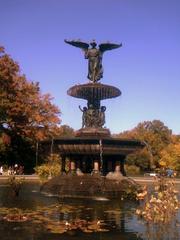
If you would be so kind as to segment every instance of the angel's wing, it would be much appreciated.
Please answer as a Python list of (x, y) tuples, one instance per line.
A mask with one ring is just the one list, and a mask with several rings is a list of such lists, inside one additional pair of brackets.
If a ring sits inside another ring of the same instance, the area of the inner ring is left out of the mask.
[(89, 44), (81, 41), (71, 40), (73, 41), (64, 40), (65, 42), (66, 43), (76, 47), (78, 47), (84, 50), (87, 50), (89, 48)]
[(101, 43), (99, 46), (99, 50), (102, 52), (104, 52), (108, 50), (112, 50), (118, 48), (122, 46), (122, 42), (121, 44), (105, 43)]

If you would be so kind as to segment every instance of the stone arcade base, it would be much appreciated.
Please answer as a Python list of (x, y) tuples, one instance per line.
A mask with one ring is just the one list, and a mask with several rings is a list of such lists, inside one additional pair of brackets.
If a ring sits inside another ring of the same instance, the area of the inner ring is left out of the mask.
[(134, 200), (136, 197), (136, 191), (141, 192), (141, 187), (135, 181), (130, 178), (125, 177), (121, 176), (112, 175), (104, 177), (98, 175), (94, 175), (86, 174), (87, 175), (80, 176), (74, 175), (76, 176), (70, 175), (62, 175), (55, 177), (44, 184), (41, 189), (41, 192), (55, 195), (64, 198), (64, 197), (85, 198), (106, 198), (111, 199), (116, 198)]

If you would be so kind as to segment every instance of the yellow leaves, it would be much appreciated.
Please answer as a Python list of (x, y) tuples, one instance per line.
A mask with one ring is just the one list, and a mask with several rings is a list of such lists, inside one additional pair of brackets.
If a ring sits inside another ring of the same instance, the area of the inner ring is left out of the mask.
[(163, 192), (159, 191), (161, 192), (158, 192), (158, 198), (161, 198), (159, 199), (163, 198), (164, 195)]
[(147, 191), (143, 191), (145, 192), (139, 193), (137, 194), (136, 197), (138, 200), (142, 200), (146, 197), (147, 193)]
[[(180, 164), (179, 166), (180, 160), (180, 145), (179, 141), (175, 142), (174, 142), (170, 144), (164, 149), (160, 152), (161, 158), (160, 162), (162, 166), (163, 166), (176, 170), (180, 170)], [(162, 165), (163, 164), (165, 165)]]
[[(159, 224), (162, 222), (166, 224), (166, 223), (170, 223), (173, 219), (174, 215), (175, 217), (177, 213), (177, 211), (180, 207), (180, 205), (177, 196), (178, 192), (174, 187), (174, 185), (172, 181), (170, 181), (166, 182), (164, 179), (159, 181), (158, 185), (155, 190), (150, 196), (146, 198), (141, 208), (136, 210), (136, 214), (144, 219), (147, 223), (151, 222), (154, 224)], [(159, 192), (156, 192), (158, 188)]]
[(160, 166), (163, 167), (167, 167), (168, 166), (166, 161), (161, 159), (159, 163)]

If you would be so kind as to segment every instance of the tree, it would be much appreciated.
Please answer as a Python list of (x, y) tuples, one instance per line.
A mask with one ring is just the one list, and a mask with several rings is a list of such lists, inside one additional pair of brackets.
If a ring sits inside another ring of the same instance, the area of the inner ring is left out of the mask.
[(159, 167), (159, 162), (161, 158), (161, 154), (160, 154), (163, 149), (171, 143), (172, 139), (172, 131), (159, 120), (154, 120), (152, 121), (145, 121), (141, 123), (138, 124), (135, 128), (130, 131), (127, 131), (118, 135), (118, 137), (128, 138), (132, 139), (136, 139), (142, 141), (145, 145), (145, 149), (144, 149), (139, 152), (129, 156), (128, 160), (129, 162), (131, 157), (131, 164), (132, 162), (143, 169), (143, 160), (146, 167), (149, 165), (149, 169), (157, 167)]
[(161, 154), (160, 165), (163, 167), (173, 169), (173, 170), (180, 171), (180, 139), (173, 139), (175, 140), (171, 143), (165, 148), (161, 151), (160, 156)]
[(59, 136), (70, 137), (74, 136), (75, 132), (74, 133), (74, 129), (67, 125), (62, 125), (59, 130)]
[(150, 170), (152, 166), (151, 165), (151, 155), (147, 149), (146, 146), (145, 148), (141, 150), (131, 154), (126, 157), (126, 164), (129, 165), (134, 165), (140, 168), (141, 171), (145, 171)]
[[(35, 142), (48, 138), (57, 136), (59, 134), (58, 129), (59, 131), (60, 117), (59, 119), (60, 111), (56, 105), (52, 104), (52, 97), (48, 94), (42, 94), (40, 91), (39, 82), (31, 82), (27, 80), (25, 75), (21, 74), (19, 65), (7, 54), (5, 52), (3, 47), (0, 47), (0, 118), (0, 139), (5, 133), (11, 139), (8, 150), (6, 148), (6, 155), (16, 160), (20, 158), (23, 159), (22, 153), (30, 152), (34, 151), (35, 147), (34, 146)], [(3, 151), (0, 151), (0, 158), (2, 158)]]
[(52, 97), (48, 94), (41, 94), (38, 82), (31, 82), (27, 81), (25, 75), (21, 75), (20, 72), (19, 66), (9, 55), (5, 54), (1, 47), (0, 64), (0, 83), (1, 87), (0, 94), (0, 109), (1, 113), (0, 118), (0, 129), (8, 129), (22, 136), (28, 137), (34, 140), (40, 140), (51, 135), (56, 133), (57, 126), (60, 122), (59, 115), (60, 111), (55, 105), (51, 103)]

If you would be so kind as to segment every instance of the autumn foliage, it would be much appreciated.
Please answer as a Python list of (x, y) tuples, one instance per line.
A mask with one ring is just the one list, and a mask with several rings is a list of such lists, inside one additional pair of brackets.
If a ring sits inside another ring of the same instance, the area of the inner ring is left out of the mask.
[[(25, 75), (21, 74), (20, 68), (18, 64), (7, 54), (5, 52), (3, 47), (0, 47), (0, 149), (6, 150), (9, 144), (10, 146), (9, 151), (13, 152), (13, 149), (16, 144), (16, 153), (18, 150), (17, 146), (18, 142), (26, 142), (32, 143), (56, 136), (59, 134), (59, 130), (60, 118), (59, 119), (60, 112), (59, 108), (51, 103), (52, 97), (48, 94), (42, 94), (40, 90), (39, 82), (32, 82), (27, 80)], [(0, 151), (1, 156), (3, 151)], [(7, 158), (7, 151), (6, 156)]]
[(139, 124), (133, 129), (116, 135), (116, 137), (135, 139), (137, 139), (143, 142), (146, 147), (142, 150), (132, 154), (127, 157), (126, 162), (129, 165), (134, 165), (138, 167), (143, 171), (150, 171), (159, 168), (170, 168), (177, 171), (180, 171), (180, 138), (172, 134), (172, 131), (159, 120), (154, 120), (152, 121), (145, 121)]
[(39, 83), (35, 82), (31, 82), (26, 79), (25, 75), (21, 75), (19, 66), (9, 55), (5, 54), (3, 48), (1, 48), (0, 57), (0, 87), (1, 85), (0, 94), (0, 129), (6, 129), (11, 130), (17, 134), (27, 137), (34, 140), (41, 140), (53, 134), (56, 134), (56, 130), (57, 126), (60, 122), (59, 115), (60, 111), (56, 106), (51, 103), (52, 97), (48, 94), (41, 94), (40, 90)]

